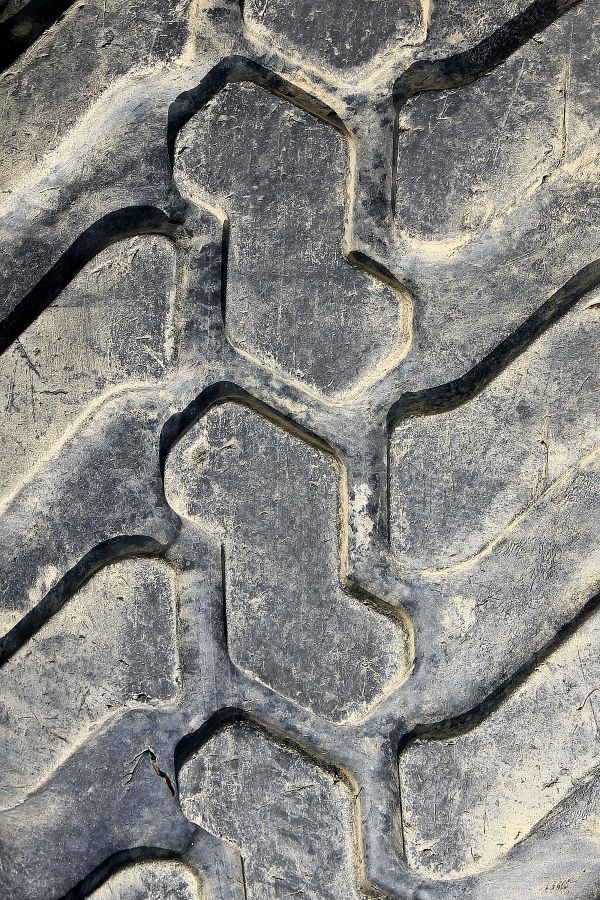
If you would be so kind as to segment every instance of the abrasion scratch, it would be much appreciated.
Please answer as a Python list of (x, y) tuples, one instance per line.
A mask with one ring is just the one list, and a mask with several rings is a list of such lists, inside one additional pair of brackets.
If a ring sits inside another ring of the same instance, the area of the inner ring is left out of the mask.
[(571, 27), (568, 56), (565, 65), (562, 84), (562, 139), (561, 152), (559, 160), (559, 165), (565, 157), (568, 149), (569, 114), (569, 100), (571, 84), (573, 40), (574, 34), (574, 23)]

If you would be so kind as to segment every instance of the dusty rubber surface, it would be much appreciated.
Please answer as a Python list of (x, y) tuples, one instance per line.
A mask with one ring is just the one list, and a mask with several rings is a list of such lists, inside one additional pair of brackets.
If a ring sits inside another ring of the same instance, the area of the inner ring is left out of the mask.
[(0, 384), (0, 664), (0, 896), (9, 900), (227, 900), (397, 898), (457, 900), (596, 900), (600, 895), (600, 609), (600, 339), (598, 1), (436, 0), (122, 0), (5, 0), (0, 5)]

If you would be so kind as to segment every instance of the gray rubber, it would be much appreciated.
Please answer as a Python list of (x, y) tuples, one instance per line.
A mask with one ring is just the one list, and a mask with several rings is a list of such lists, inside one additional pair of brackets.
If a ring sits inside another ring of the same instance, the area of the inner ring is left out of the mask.
[(0, 541), (0, 896), (9, 900), (199, 900), (410, 898), (414, 900), (597, 900), (600, 896), (599, 690), (600, 488), (598, 180), (600, 103), (597, 0), (509, 0), (345, 0), (123, 0), (5, 0), (0, 5), (0, 266), (1, 498)]

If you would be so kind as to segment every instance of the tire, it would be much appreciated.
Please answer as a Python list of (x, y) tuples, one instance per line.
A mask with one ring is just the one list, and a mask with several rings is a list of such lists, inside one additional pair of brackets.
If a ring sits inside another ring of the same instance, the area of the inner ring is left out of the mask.
[(80, 3), (3, 0), (0, 9), (3, 168), (0, 172), (0, 380), (3, 385), (0, 547), (1, 680), (0, 895), (8, 900), (164, 900), (411, 898), (415, 900), (594, 900), (600, 896), (599, 684), (600, 492), (598, 173), (598, 1), (344, 2), (266, 0), (136, 0)]

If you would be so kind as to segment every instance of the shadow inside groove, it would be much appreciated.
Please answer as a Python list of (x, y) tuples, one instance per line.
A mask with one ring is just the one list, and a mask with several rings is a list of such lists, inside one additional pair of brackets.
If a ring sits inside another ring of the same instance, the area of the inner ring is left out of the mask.
[(471, 400), (484, 389), (505, 369), (524, 352), (549, 328), (563, 317), (581, 299), (600, 284), (600, 260), (596, 260), (579, 271), (525, 320), (522, 324), (465, 374), (447, 383), (415, 392), (406, 392), (392, 406), (388, 414), (388, 426), (391, 430), (400, 422), (411, 417), (437, 414), (450, 411)]
[(82, 233), (0, 323), (0, 354), (4, 353), (11, 345), (59, 295), (88, 262), (109, 246), (121, 240), (143, 234), (162, 234), (168, 236), (173, 234), (176, 226), (161, 209), (149, 206), (134, 206), (117, 210), (102, 217)]
[(51, 617), (55, 615), (92, 576), (109, 564), (134, 556), (156, 556), (164, 552), (164, 547), (153, 538), (144, 536), (123, 536), (112, 538), (99, 544), (83, 556), (81, 560), (61, 578), (51, 590), (0, 639), (0, 666), (4, 665)]
[(74, 0), (31, 0), (14, 14), (0, 23), (0, 71), (8, 68), (49, 28), (59, 20), (74, 4)]
[(118, 852), (112, 855), (60, 898), (58, 900), (86, 900), (92, 892), (103, 885), (110, 878), (121, 870), (140, 862), (169, 861), (180, 861), (180, 855), (175, 851), (152, 847), (137, 847)]
[(401, 738), (398, 748), (398, 757), (402, 754), (408, 745), (418, 739), (436, 741), (444, 741), (471, 732), (480, 725), (526, 682), (536, 669), (555, 652), (600, 610), (600, 594), (594, 594), (574, 616), (558, 629), (545, 645), (531, 655), (527, 661), (479, 703), (464, 713), (432, 724), (418, 725)]
[(398, 108), (410, 97), (425, 91), (439, 91), (459, 88), (475, 81), (498, 66), (539, 32), (547, 27), (582, 0), (535, 0), (525, 10), (506, 22), (478, 44), (468, 50), (440, 60), (419, 60), (411, 65), (394, 83), (394, 100)]

